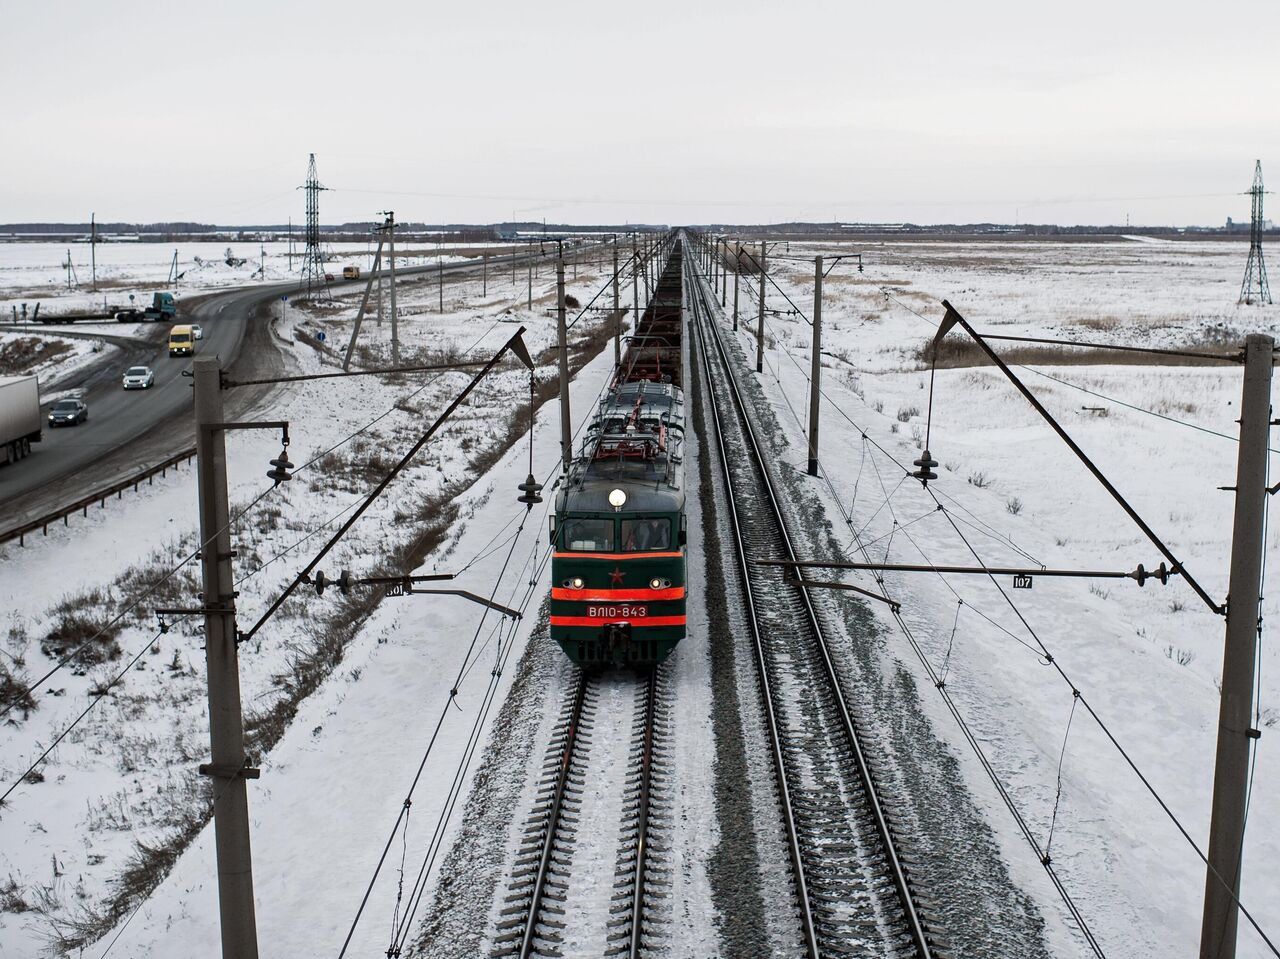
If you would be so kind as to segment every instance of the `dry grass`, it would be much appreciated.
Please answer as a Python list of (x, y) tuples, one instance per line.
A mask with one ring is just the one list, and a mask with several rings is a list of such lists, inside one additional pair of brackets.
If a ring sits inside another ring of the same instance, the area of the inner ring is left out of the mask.
[(24, 374), (38, 366), (52, 361), (72, 351), (72, 346), (64, 340), (51, 341), (32, 336), (23, 336), (0, 344), (0, 375), (11, 375)]
[[(1223, 362), (1199, 357), (1037, 344), (1009, 343), (995, 340), (991, 346), (1005, 363), (1017, 365), (1091, 366), (1108, 365), (1151, 366), (1221, 366)], [(977, 343), (961, 334), (957, 333), (944, 339), (937, 347), (937, 367), (942, 368), (961, 368), (994, 365)], [(1239, 332), (1226, 329), (1202, 330), (1184, 340), (1161, 348), (1228, 354), (1239, 350), (1243, 337)], [(919, 344), (912, 354), (918, 369), (928, 369), (934, 360), (934, 341), (928, 340)]]
[(94, 611), (86, 609), (64, 609), (58, 613), (58, 618), (53, 628), (41, 642), (41, 650), (48, 657), (59, 660), (75, 651), (71, 660), (77, 667), (77, 672), (87, 667), (119, 659), (123, 653), (117, 640), (120, 630), (119, 624), (107, 626), (107, 621)]
[(36, 702), (27, 687), (29, 681), (25, 674), (17, 668), (11, 669), (0, 661), (0, 706), (15, 712), (21, 712), (24, 719), (36, 708)]

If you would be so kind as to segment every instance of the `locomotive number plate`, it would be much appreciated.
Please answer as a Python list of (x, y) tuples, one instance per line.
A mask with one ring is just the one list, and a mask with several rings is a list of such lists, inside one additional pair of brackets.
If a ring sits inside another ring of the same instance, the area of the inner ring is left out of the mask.
[(615, 605), (588, 605), (587, 610), (587, 616), (611, 619), (624, 619), (643, 618), (647, 616), (648, 610), (646, 605), (619, 604)]

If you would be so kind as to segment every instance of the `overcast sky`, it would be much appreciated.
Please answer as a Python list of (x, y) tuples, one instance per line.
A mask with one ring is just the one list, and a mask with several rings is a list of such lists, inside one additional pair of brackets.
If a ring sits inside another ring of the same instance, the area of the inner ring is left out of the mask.
[(0, 222), (78, 220), (253, 222), (301, 221), (307, 154), (316, 153), (322, 183), (321, 221), (368, 220), (389, 207), (403, 220), (486, 222), (514, 218), (590, 222), (757, 222), (793, 219), (897, 221), (1212, 224), (1249, 217), (1247, 190), (1257, 157), (1280, 190), (1280, 3), (1264, 0), (1182, 3), (1078, 0), (1072, 4), (916, 2), (510, 2), (186, 3), (51, 0), (7, 6), (0, 69), (5, 134), (0, 152)]

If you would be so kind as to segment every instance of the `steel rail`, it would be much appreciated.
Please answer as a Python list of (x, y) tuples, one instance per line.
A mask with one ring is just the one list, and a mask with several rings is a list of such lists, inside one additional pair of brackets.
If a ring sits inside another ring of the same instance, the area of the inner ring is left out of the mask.
[(588, 683), (587, 670), (580, 669), (564, 745), (562, 749), (560, 765), (548, 814), (547, 829), (529, 906), (529, 911), (519, 953), (521, 959), (535, 955), (534, 949), (541, 906), (555, 845), (563, 801), (576, 748)]
[(640, 798), (639, 802), (636, 858), (633, 874), (633, 884), (631, 931), (629, 949), (629, 959), (640, 959), (648, 843), (648, 826), (653, 762), (654, 728), (656, 716), (657, 686), (657, 667), (650, 669), (646, 682), (643, 728), (642, 732)]
[[(817, 646), (828, 683), (862, 782), (891, 875), (917, 954), (924, 959), (932, 957), (932, 951), (900, 858), (855, 725), (831, 657), (830, 650), (807, 589), (795, 589)], [(811, 956), (820, 956), (809, 903), (789, 795), (785, 785), (778, 728), (771, 701), (771, 691), (765, 672), (764, 649), (754, 607), (755, 593), (751, 586), (740, 521), (735, 506), (731, 509), (735, 546), (749, 600), (747, 611), (755, 643), (759, 671), (780, 785), (786, 807), (787, 828), (802, 896), (802, 910), (807, 919), (806, 937)], [(704, 330), (708, 328), (729, 382), (729, 396), (742, 421), (750, 458), (754, 463), (780, 534), (780, 541), (792, 563), (798, 558), (765, 460), (730, 359), (715, 324), (706, 314), (707, 306), (701, 279), (695, 277), (695, 290), (690, 300)], [(732, 507), (734, 501), (733, 488), (717, 404), (713, 403), (717, 445)], [(709, 381), (711, 364), (705, 350), (699, 352)]]
[[(522, 959), (538, 956), (538, 926), (558, 840), (564, 803), (584, 721), (584, 708), (592, 676), (586, 669), (579, 669), (577, 685), (574, 690), (564, 742), (560, 749), (559, 765), (547, 814), (545, 831), (523, 931), (517, 955)], [(629, 959), (640, 959), (642, 947), (643, 917), (648, 859), (648, 836), (657, 707), (657, 668), (649, 670), (645, 680), (643, 724), (641, 733), (639, 800), (636, 817), (637, 829), (637, 849), (631, 877), (634, 886), (631, 898), (630, 930), (627, 947)]]
[[(765, 724), (769, 734), (782, 813), (797, 890), (802, 930), (809, 959), (820, 959), (822, 954), (817, 941), (816, 929), (810, 902), (804, 861), (799, 845), (799, 839), (781, 745), (782, 738), (774, 705), (774, 692), (765, 664), (766, 660), (760, 626), (755, 614), (754, 590), (748, 572), (749, 568), (740, 519), (735, 508), (729, 510), (735, 550), (741, 572), (741, 581), (748, 600), (745, 611), (753, 642), (758, 679), (761, 685)], [(707, 382), (705, 388), (710, 401), (715, 442), (730, 504), (735, 502), (735, 488), (724, 438), (720, 411), (711, 387), (711, 366), (705, 348), (699, 348), (698, 353)], [(701, 315), (701, 305), (692, 290), (689, 299), (693, 314)], [(698, 339), (704, 340), (706, 324), (699, 323)]]

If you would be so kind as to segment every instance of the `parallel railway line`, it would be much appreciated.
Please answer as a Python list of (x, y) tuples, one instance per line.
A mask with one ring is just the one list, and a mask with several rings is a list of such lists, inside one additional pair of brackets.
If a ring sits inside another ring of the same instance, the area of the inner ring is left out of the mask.
[[(562, 956), (567, 939), (578, 932), (607, 942), (604, 954), (639, 959), (648, 941), (646, 911), (659, 883), (650, 876), (661, 816), (657, 809), (662, 768), (660, 738), (665, 716), (662, 667), (634, 672), (609, 672), (578, 668), (546, 754), (535, 806), (526, 824), (490, 956), (496, 957)], [(617, 712), (602, 707), (602, 700), (629, 692), (635, 696), (631, 732), (625, 735), (602, 729), (600, 739), (619, 741), (626, 752), (626, 775), (620, 803), (617, 863), (606, 930), (593, 928), (585, 904), (569, 900), (574, 868), (585, 868), (577, 838), (584, 790), (608, 760), (610, 746), (602, 742), (592, 756), (598, 713), (606, 724), (619, 722)]]
[(877, 791), (872, 760), (837, 669), (823, 623), (806, 589), (789, 583), (780, 568), (755, 565), (752, 559), (798, 559), (768, 460), (710, 307), (711, 295), (690, 264), (685, 265), (690, 331), (710, 399), (704, 432), (719, 461), (728, 499), (732, 544), (744, 597), (744, 613), (761, 692), (761, 702), (776, 772), (778, 794), (793, 870), (802, 936), (808, 956), (942, 957), (920, 912), (917, 893), (885, 803)]

